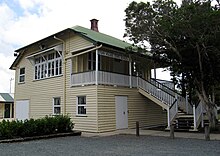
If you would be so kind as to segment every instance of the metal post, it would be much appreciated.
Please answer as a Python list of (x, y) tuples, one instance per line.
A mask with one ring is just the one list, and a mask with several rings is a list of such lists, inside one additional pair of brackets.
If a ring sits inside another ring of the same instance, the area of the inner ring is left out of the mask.
[(194, 130), (196, 131), (197, 130), (196, 117), (196, 112), (195, 103), (193, 106), (193, 110), (194, 124)]
[(10, 92), (8, 93), (11, 93), (11, 84), (12, 80), (14, 80), (12, 77), (10, 80)]
[(95, 71), (96, 77), (96, 85), (98, 85), (98, 48), (96, 51), (96, 73)]

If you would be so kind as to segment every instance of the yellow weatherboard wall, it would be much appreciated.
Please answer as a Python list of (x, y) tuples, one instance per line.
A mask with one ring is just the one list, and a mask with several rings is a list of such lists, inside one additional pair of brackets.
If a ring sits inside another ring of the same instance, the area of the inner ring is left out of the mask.
[[(116, 127), (115, 100), (115, 95), (123, 95), (128, 97), (128, 108), (129, 112), (128, 117), (128, 128), (134, 128), (136, 120), (140, 122), (140, 126), (147, 126), (166, 123), (166, 115), (158, 105), (152, 102), (138, 92), (137, 88), (117, 87), (101, 85), (96, 86), (96, 85), (85, 86), (71, 87), (71, 73), (87, 71), (88, 56), (85, 54), (75, 57), (66, 59), (65, 67), (63, 63), (62, 71), (66, 67), (66, 75), (65, 88), (64, 85), (64, 77), (63, 75), (51, 78), (47, 78), (42, 80), (34, 80), (34, 66), (26, 57), (38, 51), (37, 47), (33, 47), (28, 50), (17, 65), (15, 83), (15, 109), (17, 100), (29, 100), (29, 118), (40, 118), (46, 115), (52, 115), (53, 111), (53, 97), (61, 97), (61, 114), (63, 111), (63, 107), (64, 97), (66, 97), (66, 114), (70, 116), (75, 125), (74, 128), (77, 130), (93, 132), (115, 131)], [(70, 57), (73, 54), (80, 49), (93, 46), (94, 44), (77, 35), (73, 35), (65, 39), (65, 48), (66, 58)], [(86, 96), (87, 103), (86, 104), (86, 116), (77, 116), (76, 112), (77, 96)], [(105, 57), (103, 57), (101, 64), (104, 70), (112, 71), (114, 66), (113, 65), (114, 59)], [(25, 83), (18, 84), (19, 68), (25, 67)], [(125, 74), (128, 74), (128, 62), (123, 62)], [(148, 78), (150, 74), (148, 69), (146, 76)], [(54, 45), (61, 44), (57, 41)], [(64, 92), (64, 87), (65, 89), (65, 95)]]
[(166, 112), (163, 111), (161, 107), (146, 98), (139, 93), (138, 92), (137, 88), (125, 88), (121, 87), (103, 86), (98, 86), (97, 94), (98, 98), (98, 128), (99, 132), (109, 131), (117, 129), (116, 128), (116, 124), (115, 103), (115, 96), (120, 95), (129, 97), (128, 98), (128, 128), (135, 128), (135, 122), (138, 121), (140, 122), (140, 126), (148, 126), (165, 124), (166, 122)]

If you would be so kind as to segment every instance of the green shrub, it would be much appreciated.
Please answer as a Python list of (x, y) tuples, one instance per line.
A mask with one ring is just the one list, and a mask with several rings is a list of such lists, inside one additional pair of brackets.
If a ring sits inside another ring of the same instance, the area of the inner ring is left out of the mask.
[(19, 120), (9, 122), (4, 120), (1, 122), (0, 123), (0, 139), (12, 138), (19, 137), (27, 137), (43, 135), (58, 133), (67, 132), (71, 132), (73, 128), (73, 124), (69, 117), (67, 116), (61, 115), (57, 115), (59, 116), (49, 117), (47, 116), (43, 118), (39, 119), (33, 119), (22, 121), (17, 121)]
[(8, 121), (4, 120), (1, 122), (0, 123), (0, 138), (13, 138), (18, 137), (22, 130), (23, 126), (22, 123), (23, 125), (22, 121), (11, 121), (11, 122), (7, 120)]

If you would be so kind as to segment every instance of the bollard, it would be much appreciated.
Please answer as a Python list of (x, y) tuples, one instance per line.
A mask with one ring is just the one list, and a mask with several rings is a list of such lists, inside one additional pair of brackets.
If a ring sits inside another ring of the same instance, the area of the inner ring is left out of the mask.
[(137, 120), (136, 125), (136, 136), (140, 136), (139, 131), (139, 122)]
[(170, 138), (172, 139), (176, 138), (174, 136), (174, 126), (173, 123), (170, 127)]
[(210, 129), (209, 125), (206, 124), (205, 127), (205, 139), (206, 141), (210, 141)]

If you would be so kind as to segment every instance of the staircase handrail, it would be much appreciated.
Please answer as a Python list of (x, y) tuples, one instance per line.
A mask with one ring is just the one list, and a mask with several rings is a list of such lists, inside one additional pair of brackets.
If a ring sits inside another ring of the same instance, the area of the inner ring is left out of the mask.
[[(159, 89), (174, 97), (176, 96), (174, 95), (169, 92), (166, 91), (168, 90), (163, 90), (163, 88), (161, 88), (156, 85), (150, 81), (140, 77), (137, 77), (149, 83)], [(170, 90), (172, 90), (171, 88)], [(158, 81), (158, 83), (159, 83), (159, 82)]]
[[(192, 114), (193, 112), (192, 113), (193, 106), (188, 100), (188, 98), (182, 96), (181, 94), (174, 90), (168, 87), (162, 83), (161, 83), (154, 79), (151, 79), (151, 81), (153, 81), (157, 84), (154, 86), (157, 86), (161, 89), (162, 90), (166, 92), (170, 92), (168, 93), (171, 94), (175, 96), (177, 96), (178, 102), (178, 106), (182, 108), (180, 109), (184, 109), (182, 110), (184, 111), (188, 114)], [(162, 87), (159, 87), (159, 86), (162, 86)]]
[[(176, 91), (175, 90), (170, 88), (162, 83), (161, 83), (156, 80), (151, 78), (150, 81), (153, 85), (152, 81), (156, 83), (154, 85), (161, 89), (162, 90), (168, 92), (174, 96), (177, 94), (181, 96), (181, 94)], [(158, 87), (161, 86), (163, 87)], [(167, 89), (164, 89), (165, 88)]]
[(175, 118), (178, 112), (178, 101), (176, 98), (175, 100), (171, 106), (169, 106), (169, 110), (167, 111), (169, 111), (168, 115), (169, 113), (169, 117), (168, 120), (169, 118), (168, 124), (169, 122), (168, 126), (169, 128)]
[(148, 81), (142, 78), (138, 77), (138, 87), (149, 93), (155, 97), (159, 100), (163, 102), (164, 103), (169, 106), (170, 105), (172, 105), (176, 98), (175, 97), (175, 96), (163, 90), (162, 90), (155, 85)]

